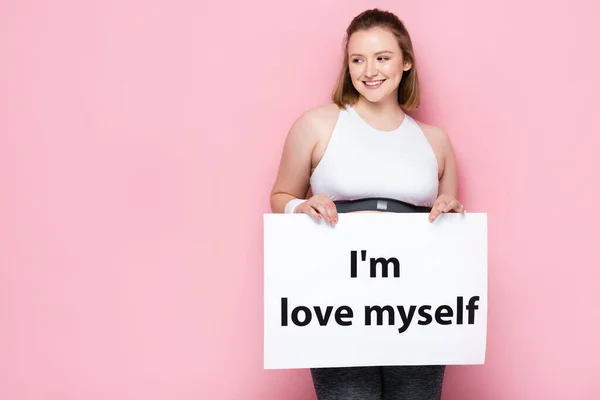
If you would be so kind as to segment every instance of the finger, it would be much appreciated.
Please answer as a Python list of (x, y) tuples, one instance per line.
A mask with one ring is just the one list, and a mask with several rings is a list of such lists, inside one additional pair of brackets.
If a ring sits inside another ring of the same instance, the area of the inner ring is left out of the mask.
[(337, 223), (337, 213), (335, 205), (328, 197), (322, 204), (325, 211), (324, 215), (329, 224), (333, 226)]
[(428, 218), (430, 222), (432, 222), (436, 219), (439, 214), (439, 208), (440, 204), (439, 202), (435, 202), (431, 208)]
[(435, 206), (435, 210), (442, 212), (446, 207), (448, 203), (444, 201), (441, 201)]
[(450, 211), (458, 212), (459, 213), (464, 212), (464, 206), (457, 200), (456, 199), (455, 203)]
[(326, 218), (330, 224), (333, 224), (333, 212), (332, 207), (330, 203), (326, 203), (325, 202), (324, 207), (326, 214)]
[(316, 204), (312, 207), (317, 210), (320, 215), (328, 222), (328, 214), (324, 204), (320, 203), (314, 203)]
[(322, 216), (318, 214), (316, 210), (312, 207), (308, 207), (308, 212), (307, 212), (315, 221), (320, 222), (322, 218)]
[(432, 222), (440, 215), (440, 210), (436, 209), (432, 209), (429, 215), (429, 221)]
[(330, 220), (332, 225), (335, 225), (338, 221), (338, 217), (336, 205), (331, 200), (330, 202), (326, 204), (326, 206)]
[(459, 204), (457, 200), (452, 200), (443, 208), (442, 212), (446, 213), (452, 210)]
[(323, 217), (327, 221), (329, 222), (330, 217), (329, 214), (327, 204), (323, 202), (318, 202), (320, 203), (316, 203), (315, 206), (319, 212)]
[(331, 205), (332, 217), (335, 223), (337, 224), (339, 219), (338, 216), (337, 208), (335, 204), (335, 203), (332, 202)]

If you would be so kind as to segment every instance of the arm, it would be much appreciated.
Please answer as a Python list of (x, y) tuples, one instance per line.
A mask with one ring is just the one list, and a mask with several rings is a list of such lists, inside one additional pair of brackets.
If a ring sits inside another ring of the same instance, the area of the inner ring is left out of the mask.
[(317, 132), (312, 128), (313, 122), (309, 111), (298, 118), (291, 127), (286, 139), (284, 145), (277, 176), (270, 195), (270, 204), (272, 212), (277, 213), (283, 213), (286, 205), (290, 200), (297, 199), (303, 199), (308, 190), (311, 165), (311, 160), (312, 152), (318, 140)]
[(464, 207), (458, 200), (458, 178), (456, 156), (449, 136), (442, 130), (438, 128), (438, 135), (443, 161), (443, 170), (439, 180), (438, 197), (430, 213), (429, 219), (431, 223), (442, 213), (446, 213), (452, 211), (461, 212), (465, 211)]
[(458, 194), (458, 179), (456, 158), (452, 143), (448, 135), (444, 132), (440, 130), (442, 154), (443, 154), (443, 171), (439, 183), (438, 196), (447, 195), (457, 198)]

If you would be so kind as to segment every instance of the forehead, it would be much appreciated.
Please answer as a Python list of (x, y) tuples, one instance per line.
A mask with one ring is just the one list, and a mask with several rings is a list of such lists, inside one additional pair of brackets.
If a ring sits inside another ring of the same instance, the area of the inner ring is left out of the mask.
[(358, 31), (352, 34), (348, 42), (348, 53), (351, 54), (356, 53), (365, 55), (384, 51), (399, 52), (400, 48), (397, 40), (393, 33), (390, 30), (382, 28), (370, 28), (372, 29)]

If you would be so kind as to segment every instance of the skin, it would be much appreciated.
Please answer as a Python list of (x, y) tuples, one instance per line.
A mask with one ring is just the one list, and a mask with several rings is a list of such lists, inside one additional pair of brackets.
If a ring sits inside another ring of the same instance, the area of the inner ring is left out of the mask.
[[(390, 31), (380, 28), (373, 28), (368, 30), (355, 32), (348, 41), (349, 69), (353, 84), (361, 96), (354, 106), (356, 111), (369, 125), (380, 130), (393, 130), (401, 124), (406, 115), (397, 102), (398, 88), (403, 72), (413, 67), (403, 59), (401, 50), (395, 37)], [(274, 213), (282, 213), (288, 201), (297, 198), (304, 198), (308, 191), (310, 177), (323, 156), (328, 144), (339, 114), (339, 108), (334, 104), (326, 104), (311, 109), (302, 114), (293, 124), (286, 139), (278, 172), (271, 194), (271, 208)], [(441, 213), (454, 212), (465, 212), (464, 206), (457, 199), (458, 183), (455, 153), (449, 136), (440, 128), (417, 121), (437, 158), (439, 183), (438, 196), (429, 215), (429, 221), (433, 222)], [(316, 194), (309, 197), (307, 201), (297, 206), (294, 213), (307, 213), (319, 222), (323, 217), (333, 227), (339, 222), (335, 204), (325, 194)], [(364, 82), (384, 80), (378, 89), (369, 89)]]

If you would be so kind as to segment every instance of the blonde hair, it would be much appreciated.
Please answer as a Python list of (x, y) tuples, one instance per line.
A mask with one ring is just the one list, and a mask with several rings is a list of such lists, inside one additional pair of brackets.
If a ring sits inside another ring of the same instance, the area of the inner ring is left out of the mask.
[(354, 18), (346, 30), (346, 35), (344, 39), (344, 60), (332, 96), (332, 101), (341, 108), (348, 104), (353, 105), (359, 100), (359, 94), (351, 80), (349, 72), (348, 42), (352, 34), (361, 30), (366, 30), (377, 27), (387, 29), (396, 36), (404, 61), (411, 63), (411, 68), (403, 73), (398, 92), (398, 103), (407, 110), (417, 108), (420, 103), (420, 91), (415, 57), (411, 39), (409, 34), (402, 21), (393, 13), (375, 8), (361, 13)]

